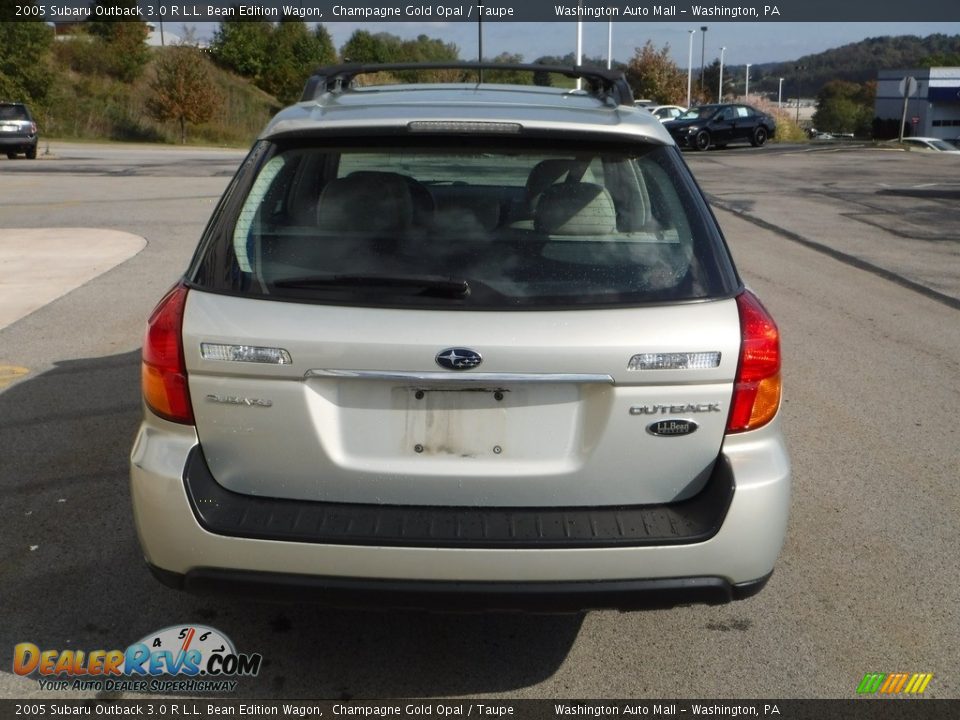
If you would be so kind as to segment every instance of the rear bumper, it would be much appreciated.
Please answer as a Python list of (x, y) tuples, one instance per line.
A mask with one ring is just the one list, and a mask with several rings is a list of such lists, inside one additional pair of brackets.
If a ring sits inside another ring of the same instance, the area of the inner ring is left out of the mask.
[(38, 141), (38, 136), (6, 136), (0, 135), (0, 152), (8, 152), (13, 151), (20, 152), (24, 152), (29, 149), (37, 147)]
[(594, 609), (642, 610), (661, 609), (690, 604), (719, 605), (753, 596), (766, 585), (770, 574), (755, 581), (733, 585), (723, 578), (714, 577), (643, 580), (533, 583), (515, 582), (506, 583), (375, 580), (202, 568), (194, 569), (183, 575), (149, 566), (155, 577), (166, 586), (200, 595), (238, 596), (261, 600), (295, 602), (314, 602), (333, 607), (358, 608), (436, 610), (462, 612), (503, 611), (565, 613)]
[(320, 537), (294, 539), (268, 535), (271, 526), (291, 521), (263, 515), (261, 533), (227, 534), (204, 527), (204, 505), (219, 502), (213, 495), (191, 497), (184, 479), (197, 439), (193, 428), (165, 422), (148, 414), (139, 432), (131, 458), (131, 489), (137, 530), (146, 561), (166, 584), (193, 592), (223, 592), (273, 597), (284, 593), (299, 600), (310, 598), (329, 604), (482, 609), (571, 610), (604, 607), (627, 609), (694, 603), (721, 603), (747, 596), (760, 589), (773, 568), (786, 534), (790, 489), (790, 465), (777, 420), (758, 430), (726, 438), (721, 461), (730, 471), (733, 491), (719, 525), (703, 535), (679, 541), (663, 538), (650, 542), (476, 546), (423, 542), (335, 539)]
[(203, 529), (214, 534), (241, 538), (344, 545), (440, 548), (483, 548), (524, 549), (659, 546), (702, 542), (714, 536), (721, 527), (734, 493), (733, 477), (729, 462), (723, 456), (715, 463), (701, 492), (689, 499), (669, 504), (603, 507), (478, 507), (458, 507), (338, 503), (261, 497), (233, 492), (216, 483), (198, 445), (188, 454), (183, 479), (192, 512)]

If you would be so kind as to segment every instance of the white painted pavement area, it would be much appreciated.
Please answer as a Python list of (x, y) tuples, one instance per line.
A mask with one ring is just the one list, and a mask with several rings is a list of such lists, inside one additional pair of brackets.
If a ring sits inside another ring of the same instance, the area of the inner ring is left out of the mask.
[(40, 308), (86, 283), (140, 252), (147, 244), (143, 237), (115, 230), (88, 228), (0, 229), (0, 330)]

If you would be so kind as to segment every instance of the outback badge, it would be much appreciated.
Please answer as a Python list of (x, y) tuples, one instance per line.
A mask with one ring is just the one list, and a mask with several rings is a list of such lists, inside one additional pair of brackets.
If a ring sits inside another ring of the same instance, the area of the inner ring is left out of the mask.
[(698, 429), (698, 424), (692, 420), (678, 419), (665, 419), (654, 422), (647, 426), (647, 432), (653, 435), (665, 437), (690, 435)]

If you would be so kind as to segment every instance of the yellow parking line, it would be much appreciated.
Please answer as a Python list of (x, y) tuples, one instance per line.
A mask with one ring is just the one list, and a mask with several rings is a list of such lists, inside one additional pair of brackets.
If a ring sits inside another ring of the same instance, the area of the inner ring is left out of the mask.
[(29, 369), (24, 367), (8, 365), (0, 365), (0, 389), (2, 389), (9, 385), (19, 378), (29, 373)]

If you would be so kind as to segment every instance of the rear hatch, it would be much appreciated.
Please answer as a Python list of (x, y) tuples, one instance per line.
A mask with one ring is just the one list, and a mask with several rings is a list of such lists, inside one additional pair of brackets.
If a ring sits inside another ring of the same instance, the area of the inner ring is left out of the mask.
[(35, 126), (28, 112), (24, 106), (15, 104), (0, 104), (0, 138), (9, 138), (26, 139), (32, 137), (35, 133)]
[(532, 507), (632, 505), (673, 502), (700, 490), (720, 452), (738, 362), (740, 323), (734, 295), (739, 285), (718, 233), (674, 147), (584, 143), (576, 152), (490, 139), (444, 147), (435, 142), (392, 147), (272, 144), (234, 188), (211, 227), (191, 273), (182, 336), (197, 433), (213, 478), (235, 492), (272, 497), (374, 504)]
[[(721, 448), (738, 355), (739, 323), (735, 301), (644, 309), (496, 314), (308, 306), (190, 292), (184, 324), (185, 353), (198, 434), (212, 474), (223, 485), (238, 492), (277, 497), (349, 502), (425, 505), (572, 506), (662, 503), (688, 497), (701, 487)], [(226, 346), (283, 349), (292, 361), (288, 364), (224, 360)], [(444, 370), (435, 359), (451, 349), (476, 351), (483, 359), (479, 366), (464, 371)], [(690, 368), (628, 370), (631, 357), (647, 355), (649, 364), (681, 354)]]

